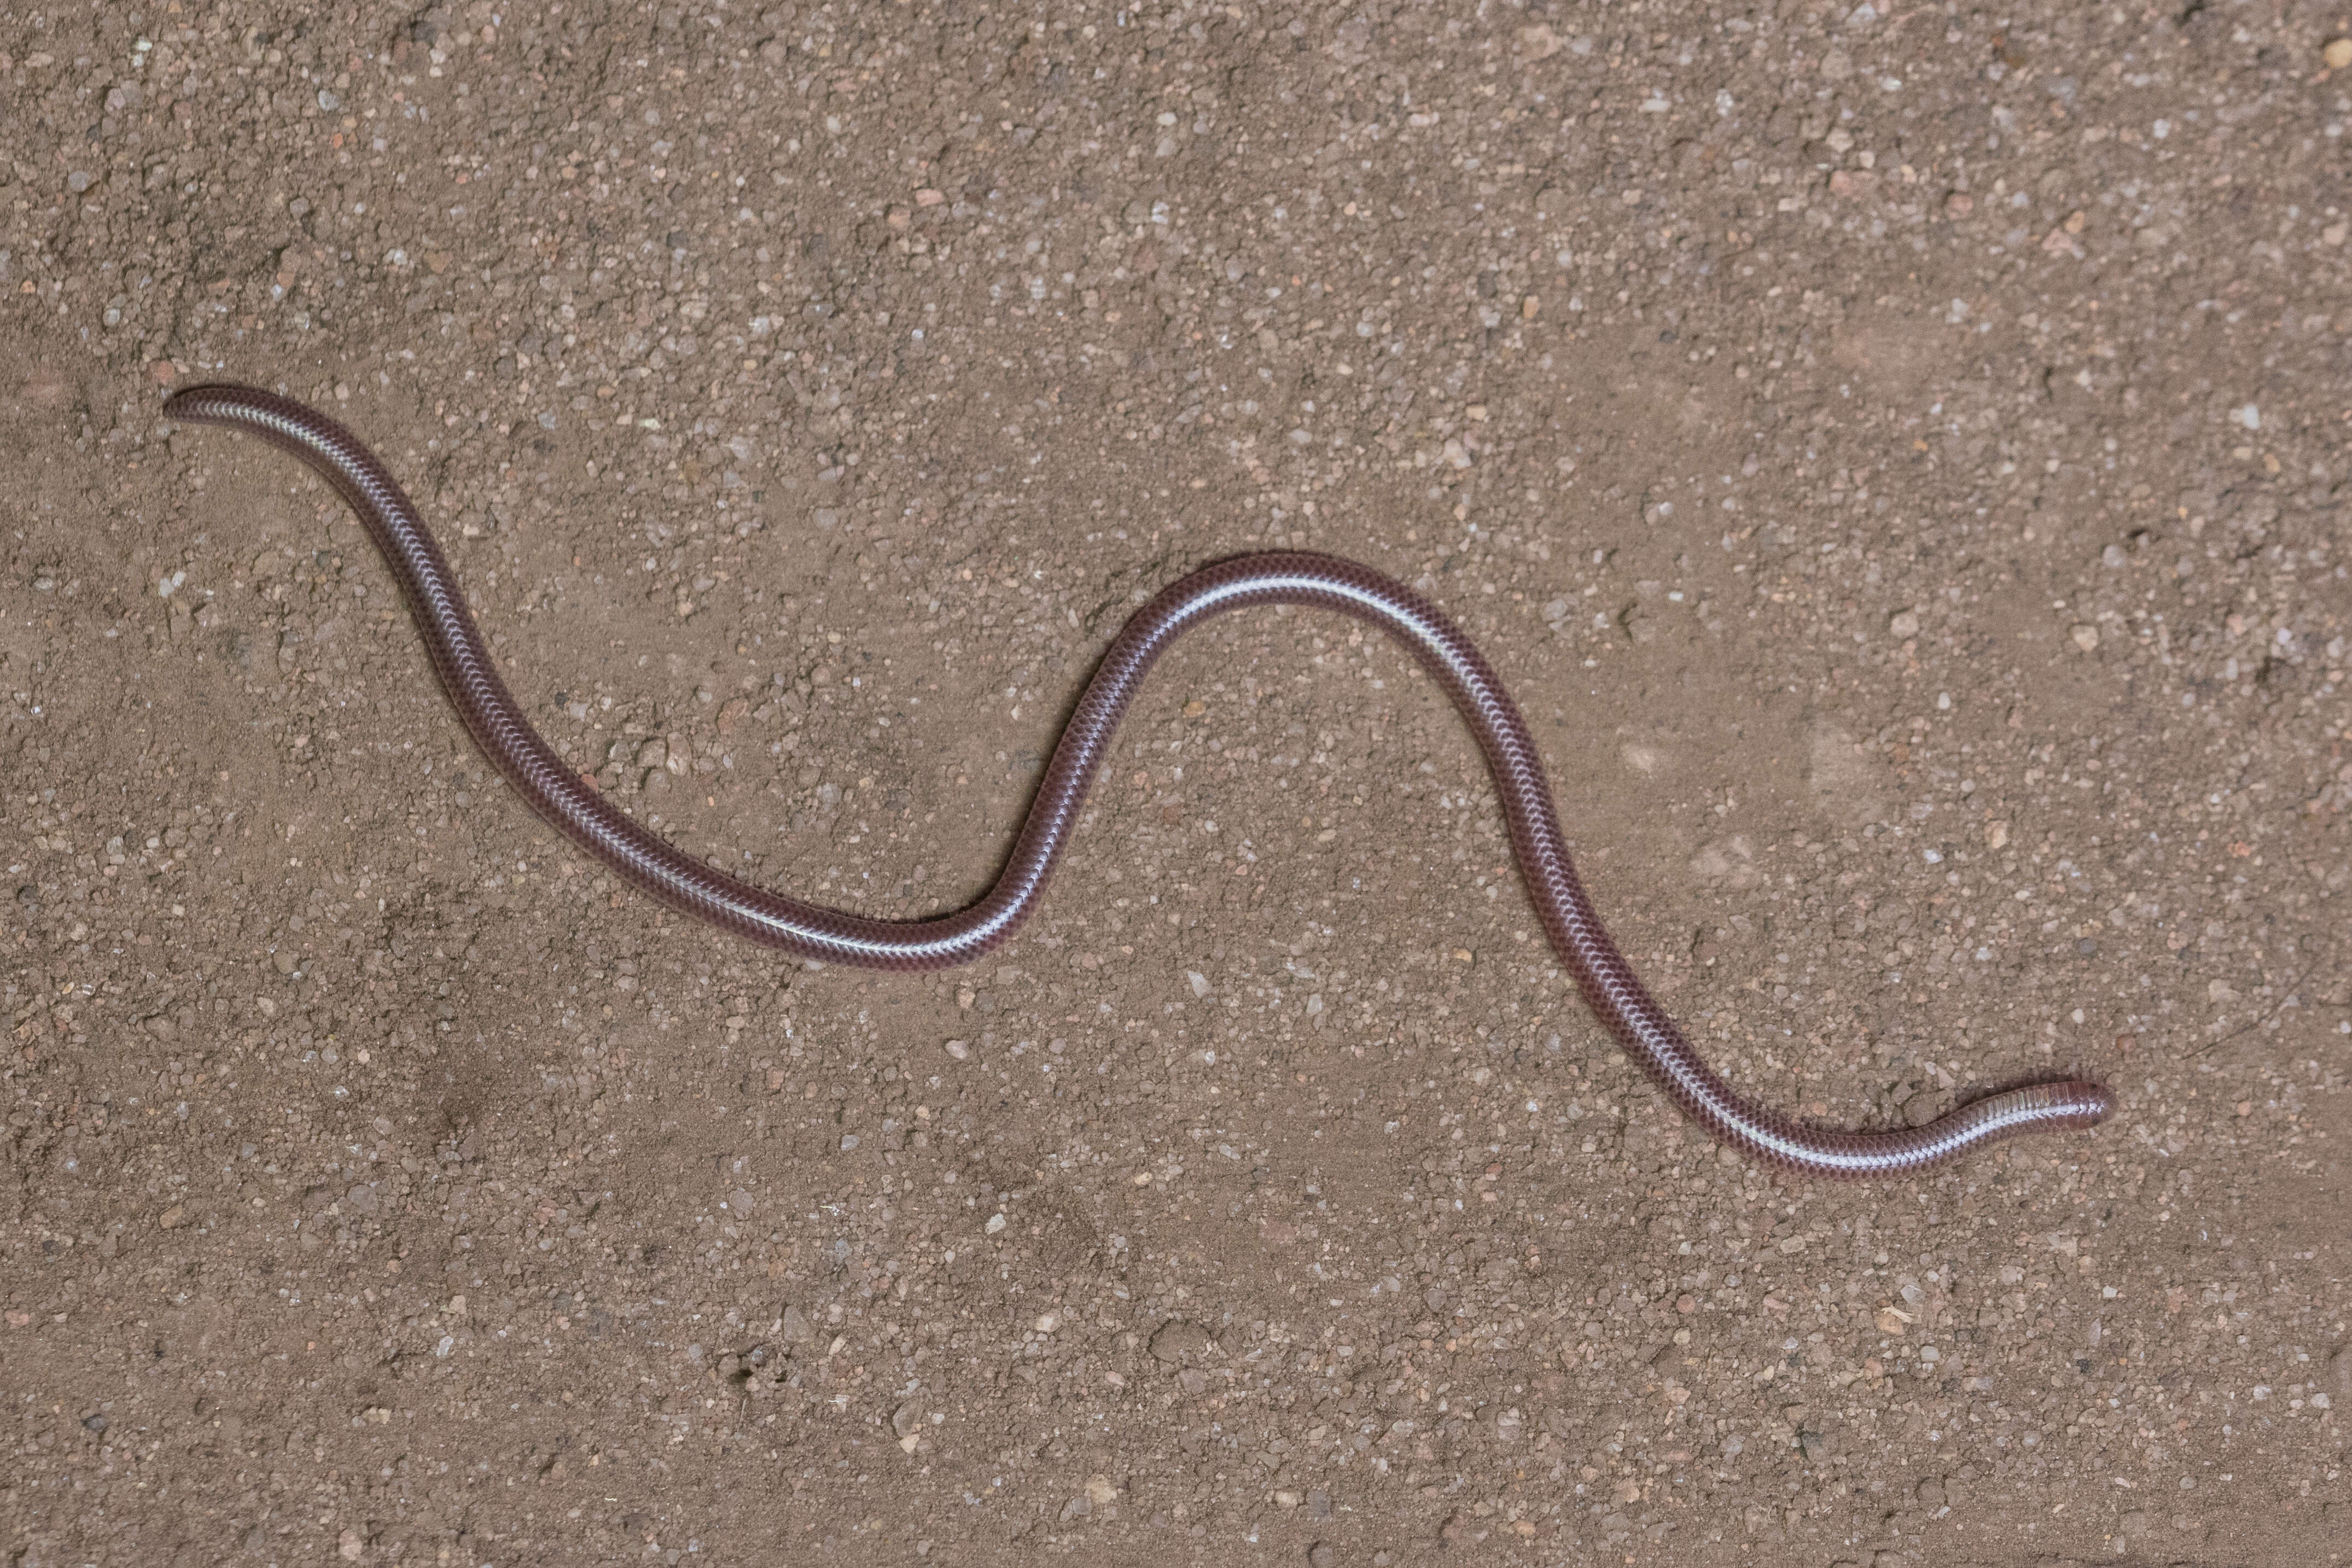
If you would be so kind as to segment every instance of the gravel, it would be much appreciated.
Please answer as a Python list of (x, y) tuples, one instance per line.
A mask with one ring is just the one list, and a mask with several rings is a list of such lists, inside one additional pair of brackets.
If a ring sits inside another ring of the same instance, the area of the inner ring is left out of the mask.
[[(2292, 7), (1700, 10), (614, 6), (67, 7), (0, 20), (0, 430), (12, 476), (0, 580), (0, 739), (11, 824), (1, 1342), (16, 1442), (0, 1531), (26, 1562), (1033, 1561), (1042, 1556), (1406, 1564), (1451, 1548), (1497, 1562), (2325, 1561), (2344, 1536), (2347, 804), (2344, 129), (2348, 46)], [(1529, 921), (1475, 752), (1407, 660), (1336, 621), (1271, 612), (1228, 619), (1172, 652), (1129, 723), (1040, 919), (980, 966), (925, 977), (782, 965), (626, 894), (520, 810), (467, 747), (431, 685), (383, 568), (328, 492), (258, 445), (160, 422), (168, 390), (216, 377), (285, 387), (365, 434), (437, 528), (518, 694), (572, 762), (682, 845), (805, 896), (896, 919), (961, 905), (993, 874), (1084, 674), (1130, 608), (1189, 566), (1250, 548), (1330, 549), (1420, 584), (1481, 643), (1542, 737), (1594, 896), (1663, 999), (1743, 1090), (1824, 1123), (1898, 1125), (2022, 1076), (2084, 1071), (2118, 1090), (2112, 1124), (1871, 1189), (1798, 1184), (1727, 1158), (1671, 1115), (1592, 1026)]]

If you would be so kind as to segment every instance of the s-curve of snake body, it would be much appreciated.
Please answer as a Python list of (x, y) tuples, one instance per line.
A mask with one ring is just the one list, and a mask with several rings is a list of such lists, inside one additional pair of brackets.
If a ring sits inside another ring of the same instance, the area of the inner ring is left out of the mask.
[(2108, 1090), (2084, 1081), (2037, 1083), (1977, 1099), (1923, 1126), (1875, 1132), (1818, 1130), (1745, 1100), (1710, 1069), (1647, 992), (1606, 931), (1574, 870), (1533, 736), (1488, 663), (1430, 601), (1383, 574), (1341, 558), (1301, 552), (1248, 554), (1207, 566), (1171, 584), (1134, 614), (1108, 648), (1066, 726), (1011, 854), (991, 890), (965, 909), (932, 918), (889, 922), (823, 907), (737, 881), (678, 850), (618, 809), (539, 736), (503, 684), (446, 559), (409, 500), (373, 453), (340, 424), (301, 403), (257, 389), (205, 385), (176, 393), (163, 410), (168, 420), (242, 429), (293, 454), (323, 477), (352, 509), (397, 579), (446, 694), (480, 751), (528, 805), (572, 842), (642, 891), (727, 932), (808, 960), (883, 970), (929, 970), (974, 960), (1008, 938), (1035, 909), (1121, 718), (1155, 661), (1188, 630), (1225, 612), (1279, 603), (1339, 613), (1370, 623), (1404, 645), (1451, 699), (1474, 733), (1491, 774), (1526, 889), (1548, 938), (1595, 1017), (1694, 1122), (1745, 1156), (1801, 1174), (1843, 1177), (1879, 1176), (1922, 1169), (2021, 1132), (2090, 1128), (2112, 1109)]

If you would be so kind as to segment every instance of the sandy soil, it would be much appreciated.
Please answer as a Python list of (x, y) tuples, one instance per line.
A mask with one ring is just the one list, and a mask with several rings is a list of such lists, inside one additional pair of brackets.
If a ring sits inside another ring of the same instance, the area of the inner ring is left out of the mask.
[[(2343, 16), (2301, 0), (2175, 7), (1283, 5), (138, 4), (0, 15), (0, 760), (7, 827), (0, 1544), (11, 1564), (1184, 1562), (1286, 1563), (2332, 1563), (2347, 1552), (2347, 45)], [(443, 706), (383, 568), (324, 487), (255, 443), (160, 422), (167, 390), (211, 379), (281, 386), (348, 419), (412, 486), (550, 737), (674, 840), (786, 887), (894, 916), (956, 906), (987, 883), (1076, 686), (1130, 605), (1193, 563), (1276, 543), (1345, 552), (1423, 585), (1477, 636), (1541, 731), (1589, 882), (1660, 992), (1744, 1089), (1831, 1124), (1916, 1123), (1993, 1085), (2073, 1070), (2116, 1086), (2112, 1124), (1871, 1188), (1785, 1181), (1683, 1128), (1597, 1030), (1539, 943), (1465, 735), (1395, 650), (1314, 616), (1259, 614), (1181, 647), (1139, 706), (1042, 917), (987, 964), (930, 977), (806, 969), (681, 924), (583, 864), (496, 785)]]

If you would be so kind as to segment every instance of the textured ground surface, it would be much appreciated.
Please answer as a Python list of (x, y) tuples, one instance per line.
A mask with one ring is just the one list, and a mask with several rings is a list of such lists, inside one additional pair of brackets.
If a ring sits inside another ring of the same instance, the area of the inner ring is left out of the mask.
[[(202, 5), (166, 1), (0, 14), (0, 769), (6, 815), (0, 1544), (16, 1563), (1011, 1562), (2326, 1563), (2347, 1552), (2347, 86), (2344, 18), (2302, 0), (2176, 7), (1285, 5)], [(1742, 1087), (1832, 1124), (1894, 1124), (2022, 1076), (2079, 1070), (2118, 1089), (2113, 1124), (1869, 1190), (1780, 1181), (1694, 1140), (1601, 1040), (1535, 936), (1471, 746), (1395, 651), (1318, 618), (1258, 614), (1183, 646), (1140, 705), (1043, 917), (986, 965), (930, 977), (805, 970), (682, 925), (583, 866), (486, 777), (436, 695), (382, 568), (323, 487), (253, 442), (158, 423), (165, 390), (213, 378), (281, 385), (348, 418), (413, 486), (549, 736), (665, 832), (776, 883), (893, 915), (956, 905), (986, 883), (1089, 661), (1136, 599), (1197, 561), (1276, 543), (1340, 550), (1424, 585), (1478, 636), (1541, 731), (1594, 894), (1663, 995)]]

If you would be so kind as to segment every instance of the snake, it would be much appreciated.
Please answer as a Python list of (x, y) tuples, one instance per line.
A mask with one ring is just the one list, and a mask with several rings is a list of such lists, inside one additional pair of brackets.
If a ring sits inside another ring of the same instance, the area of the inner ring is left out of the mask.
[(1121, 721), (1155, 662), (1188, 632), (1223, 615), (1275, 604), (1347, 616), (1378, 629), (1402, 646), (1453, 702), (1483, 753), (1528, 901), (1549, 945), (1596, 1020), (1692, 1122), (1742, 1157), (1768, 1167), (1819, 1178), (1888, 1177), (1940, 1165), (2017, 1134), (2091, 1128), (2113, 1110), (2110, 1090), (2084, 1081), (2033, 1082), (1971, 1100), (1921, 1125), (1873, 1130), (1823, 1129), (1748, 1100), (1711, 1069), (1640, 980), (1602, 923), (1575, 869), (1533, 734), (1493, 667), (1431, 600), (1370, 567), (1332, 555), (1297, 550), (1256, 551), (1209, 563), (1172, 582), (1133, 613), (1106, 649), (1068, 717), (1009, 856), (990, 889), (962, 909), (921, 919), (882, 919), (811, 903), (730, 876), (641, 824), (570, 763), (533, 727), (503, 682), (449, 564), (413, 504), (375, 454), (334, 419), (293, 399), (252, 387), (205, 384), (172, 395), (163, 412), (169, 422), (241, 430), (292, 455), (321, 476), (351, 508), (396, 580), (443, 691), (482, 757), (542, 820), (631, 887), (720, 931), (811, 962), (875, 970), (923, 972), (971, 962), (1005, 943), (1036, 910)]

